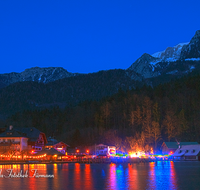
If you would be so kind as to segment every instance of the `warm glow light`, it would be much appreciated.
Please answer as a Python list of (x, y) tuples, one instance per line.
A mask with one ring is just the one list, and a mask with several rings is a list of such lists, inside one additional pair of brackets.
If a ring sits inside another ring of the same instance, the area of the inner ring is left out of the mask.
[(56, 149), (63, 150), (63, 148), (62, 148), (58, 148)]
[(151, 148), (150, 152), (152, 155), (153, 153), (154, 155), (153, 148)]
[(145, 156), (144, 152), (137, 151), (139, 152), (129, 152), (129, 155), (132, 159), (134, 157), (138, 157)]
[(89, 150), (86, 150), (87, 153), (89, 153)]
[(79, 149), (77, 149), (76, 152), (79, 153)]

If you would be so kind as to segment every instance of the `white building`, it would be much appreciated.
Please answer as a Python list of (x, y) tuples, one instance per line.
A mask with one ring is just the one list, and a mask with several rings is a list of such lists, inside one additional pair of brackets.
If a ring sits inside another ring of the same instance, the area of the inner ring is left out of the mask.
[(18, 133), (17, 131), (13, 130), (13, 128), (11, 125), (8, 130), (1, 134), (0, 135), (0, 152), (5, 152), (10, 150), (17, 151), (21, 151), (29, 149), (28, 148), (28, 138)]
[(116, 147), (114, 146), (110, 146), (102, 144), (98, 144), (100, 145), (96, 145), (95, 148), (96, 155), (101, 156), (111, 156), (116, 154)]
[(186, 160), (199, 160), (200, 162), (200, 144), (196, 144), (198, 145), (188, 145), (182, 146), (176, 150), (172, 156), (174, 156), (175, 159)]

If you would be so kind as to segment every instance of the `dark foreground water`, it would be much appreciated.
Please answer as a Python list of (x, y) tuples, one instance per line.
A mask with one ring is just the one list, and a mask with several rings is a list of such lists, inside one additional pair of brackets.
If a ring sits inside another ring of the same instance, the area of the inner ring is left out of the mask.
[[(0, 168), (1, 172), (0, 177), (0, 189), (18, 189), (22, 190), (27, 189), (50, 190), (59, 189), (57, 190), (67, 189), (71, 190), (76, 189), (86, 190), (99, 189), (117, 190), (118, 189), (134, 189), (138, 190), (151, 189), (158, 189), (167, 190), (171, 189), (190, 190), (194, 189), (199, 190), (200, 188), (200, 162), (159, 162), (153, 163), (139, 164), (80, 164), (76, 163), (62, 164), (42, 164), (20, 165), (1, 165)], [(22, 175), (26, 174), (26, 170), (28, 175), (23, 178), (16, 178), (9, 176), (12, 168), (14, 172), (21, 172)], [(36, 173), (39, 175), (49, 175), (48, 177), (52, 177), (53, 174), (55, 178), (45, 178), (41, 177), (37, 178), (30, 178)], [(35, 170), (31, 173), (34, 168)]]

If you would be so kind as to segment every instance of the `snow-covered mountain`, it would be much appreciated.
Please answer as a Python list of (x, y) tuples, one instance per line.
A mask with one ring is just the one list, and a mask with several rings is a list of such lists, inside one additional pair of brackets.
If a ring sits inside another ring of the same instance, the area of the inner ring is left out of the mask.
[(13, 73), (0, 74), (0, 82), (6, 85), (7, 85), (18, 82), (25, 81), (33, 81), (45, 83), (53, 82), (53, 81), (61, 79), (78, 75), (78, 74), (71, 73), (61, 67), (46, 67), (48, 68), (32, 67), (34, 68), (27, 69), (24, 71), (20, 73), (11, 72)]
[(157, 53), (152, 54), (153, 57), (158, 58), (163, 61), (175, 61), (179, 59), (181, 54), (181, 51), (184, 45), (186, 45), (190, 42), (186, 43), (180, 43), (177, 45), (173, 47), (169, 47), (165, 50), (160, 52), (155, 52)]
[(166, 48), (166, 50), (158, 52), (155, 53), (151, 55), (146, 53), (144, 54), (131, 65), (127, 70), (130, 76), (131, 70), (133, 70), (140, 75), (145, 78), (149, 78), (156, 77), (162, 75), (183, 75), (193, 70), (199, 65), (200, 59), (200, 30), (197, 30), (194, 36), (189, 43), (180, 43), (174, 47), (170, 47)]

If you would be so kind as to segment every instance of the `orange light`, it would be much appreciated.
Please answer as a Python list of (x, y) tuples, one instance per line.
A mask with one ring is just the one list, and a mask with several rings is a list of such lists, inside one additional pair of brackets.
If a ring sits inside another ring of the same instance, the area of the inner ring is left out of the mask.
[(79, 153), (79, 149), (77, 149), (76, 152)]
[(89, 150), (86, 150), (87, 153), (89, 153)]
[(170, 153), (171, 154), (173, 154), (172, 150)]

